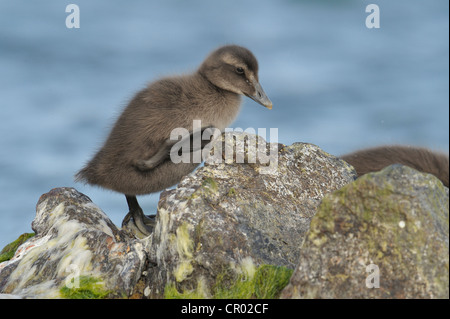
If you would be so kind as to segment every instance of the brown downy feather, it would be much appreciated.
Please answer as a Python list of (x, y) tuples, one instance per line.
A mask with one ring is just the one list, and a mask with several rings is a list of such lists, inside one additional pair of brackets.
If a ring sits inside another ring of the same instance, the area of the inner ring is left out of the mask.
[(193, 171), (199, 165), (195, 163), (183, 163), (175, 164), (168, 159), (153, 169), (142, 171), (137, 164), (152, 158), (170, 137), (171, 131), (176, 128), (184, 128), (191, 132), (194, 120), (201, 120), (202, 127), (214, 127), (223, 131), (235, 118), (239, 112), (241, 101), (240, 96), (245, 95), (271, 109), (271, 103), (258, 83), (258, 63), (253, 54), (245, 48), (233, 45), (219, 48), (208, 56), (196, 72), (190, 74), (163, 78), (152, 83), (135, 95), (118, 119), (104, 145), (76, 176), (76, 180), (109, 189), (129, 195), (140, 195), (159, 191), (178, 183), (182, 177)]
[(372, 172), (378, 171), (392, 164), (402, 164), (423, 172), (432, 174), (439, 178), (447, 188), (449, 185), (449, 158), (446, 154), (431, 151), (425, 148), (402, 146), (382, 146), (361, 150), (341, 156), (341, 158), (353, 166), (359, 176)]

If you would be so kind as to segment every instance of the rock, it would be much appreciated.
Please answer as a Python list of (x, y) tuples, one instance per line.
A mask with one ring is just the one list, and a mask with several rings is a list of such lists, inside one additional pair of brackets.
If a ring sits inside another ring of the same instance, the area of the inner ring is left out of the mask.
[[(245, 134), (236, 134), (234, 150), (244, 150), (244, 157), (225, 155), (226, 165), (221, 156), (183, 179), (175, 189), (161, 193), (154, 234), (146, 238), (136, 239), (123, 229), (118, 229), (88, 197), (71, 188), (55, 188), (39, 199), (32, 227), (36, 235), (25, 234), (0, 252), (0, 298), (279, 298), (329, 298), (448, 298), (449, 236), (448, 190), (433, 176), (399, 165), (389, 167), (380, 172), (366, 175), (356, 180), (355, 170), (345, 162), (323, 151), (315, 145), (299, 143), (284, 147), (258, 139), (259, 153), (257, 160), (249, 154), (250, 146), (244, 146)], [(242, 159), (250, 163), (237, 163)]]
[[(155, 233), (141, 240), (128, 237), (127, 232), (118, 229), (90, 199), (71, 188), (54, 189), (40, 198), (32, 227), (37, 235), (20, 246), (13, 258), (0, 264), (0, 293), (28, 298), (143, 297), (242, 297), (275, 298), (287, 283), (299, 256), (298, 242), (302, 240), (308, 229), (310, 220), (323, 196), (354, 180), (356, 174), (348, 164), (310, 144), (297, 143), (278, 152), (278, 144), (268, 144), (258, 139), (258, 157), (253, 164), (238, 164), (241, 152), (234, 151), (239, 156), (225, 157), (227, 164), (210, 161), (194, 173), (184, 178), (174, 190), (163, 192), (159, 205)], [(234, 136), (236, 142), (232, 149), (245, 148), (243, 160), (253, 161), (244, 142), (248, 135), (238, 134)]]
[(9, 294), (0, 294), (0, 299), (24, 299), (21, 296)]
[(298, 264), (288, 286), (282, 292), (281, 298), (449, 298), (449, 197), (448, 190), (435, 176), (420, 173), (406, 166), (394, 165), (377, 172), (365, 175), (354, 182), (331, 194), (326, 195), (312, 220), (309, 232), (302, 247)]
[(27, 298), (58, 298), (62, 297), (77, 298), (82, 297), (121, 297), (131, 295), (141, 274), (146, 259), (145, 242), (130, 238), (118, 229), (100, 209), (86, 196), (71, 188), (56, 188), (40, 197), (36, 210), (36, 217), (33, 222), (32, 227), (36, 235), (19, 247), (13, 258), (0, 264), (0, 293), (14, 295)]
[[(279, 151), (276, 171), (262, 171), (268, 167), (258, 162), (251, 164), (208, 164), (183, 179), (175, 189), (162, 193), (158, 208), (155, 230), (150, 251), (146, 293), (150, 297), (182, 297), (191, 296), (207, 298), (221, 297), (220, 291), (235, 289), (237, 294), (226, 297), (232, 298), (240, 295), (235, 283), (244, 281), (250, 284), (263, 271), (269, 271), (276, 286), (298, 262), (300, 251), (299, 243), (303, 240), (316, 209), (324, 195), (340, 188), (357, 178), (353, 168), (343, 161), (323, 151), (313, 144), (296, 143)], [(237, 135), (236, 149), (242, 141), (242, 135)], [(279, 145), (267, 145), (266, 150), (272, 149)], [(247, 293), (246, 297), (256, 297), (251, 293)]]

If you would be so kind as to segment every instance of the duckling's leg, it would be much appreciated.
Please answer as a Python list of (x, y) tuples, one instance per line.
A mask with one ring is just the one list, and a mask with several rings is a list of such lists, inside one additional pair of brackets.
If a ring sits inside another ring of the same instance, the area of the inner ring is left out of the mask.
[(147, 160), (137, 160), (135, 164), (135, 165), (139, 170), (144, 171), (150, 170), (154, 168), (166, 160), (170, 157), (170, 149), (178, 142), (168, 139), (163, 144), (159, 149), (157, 153)]
[[(194, 134), (200, 134), (200, 138), (202, 137), (205, 131), (213, 129), (212, 125), (207, 127), (203, 127), (200, 131), (195, 131), (191, 132), (188, 136), (183, 137), (180, 141), (168, 139), (162, 144), (157, 153), (147, 160), (137, 160), (134, 165), (141, 171), (147, 171), (152, 169), (159, 165), (170, 158), (171, 151), (174, 145), (177, 144), (181, 145), (185, 143), (189, 143), (190, 147), (189, 148), (191, 153), (192, 153), (204, 148), (204, 147), (212, 141), (210, 139), (206, 140), (201, 139), (200, 148), (194, 148)], [(175, 152), (179, 152), (178, 148)], [(210, 135), (212, 135), (209, 131)]]
[(122, 227), (127, 224), (132, 217), (137, 230), (140, 231), (145, 237), (151, 234), (155, 225), (155, 219), (144, 215), (142, 208), (139, 205), (136, 196), (130, 195), (125, 195), (126, 197), (129, 208), (129, 213), (125, 217), (122, 223)]

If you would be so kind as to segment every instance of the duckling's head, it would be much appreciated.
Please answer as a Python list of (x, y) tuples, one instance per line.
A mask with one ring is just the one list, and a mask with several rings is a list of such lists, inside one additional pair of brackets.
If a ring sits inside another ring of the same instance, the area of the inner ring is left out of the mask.
[(199, 69), (199, 73), (201, 74), (213, 84), (219, 88), (239, 94), (247, 96), (264, 106), (271, 109), (273, 104), (267, 96), (259, 83), (258, 76), (258, 63), (254, 55), (247, 49), (243, 47), (235, 45), (228, 45), (219, 48), (211, 53), (202, 64)]

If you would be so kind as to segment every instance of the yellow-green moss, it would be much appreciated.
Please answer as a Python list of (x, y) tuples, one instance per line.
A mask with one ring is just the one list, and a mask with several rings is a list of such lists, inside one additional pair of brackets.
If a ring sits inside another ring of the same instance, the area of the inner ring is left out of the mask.
[(219, 188), (217, 183), (213, 178), (209, 177), (203, 180), (201, 187), (200, 187), (194, 192), (189, 196), (185, 199), (189, 199), (192, 200), (201, 197), (207, 197), (218, 192)]
[(191, 259), (193, 256), (193, 245), (194, 245), (193, 241), (190, 237), (190, 233), (189, 228), (193, 227), (188, 223), (184, 222), (182, 225), (177, 228), (176, 233), (176, 245), (177, 251), (180, 257), (180, 258)]
[(209, 177), (205, 179), (202, 184), (202, 188), (208, 192), (212, 193), (216, 193), (218, 190), (218, 186), (216, 181), (212, 178)]
[(190, 231), (191, 225), (186, 222), (179, 226), (176, 231), (176, 235), (174, 240), (176, 249), (180, 259), (180, 261), (174, 272), (174, 275), (177, 282), (181, 282), (185, 280), (193, 271), (193, 267), (191, 263), (193, 256), (194, 247), (194, 243), (190, 236)]
[(79, 283), (78, 287), (69, 288), (65, 285), (60, 289), (61, 297), (69, 299), (102, 299), (107, 297), (112, 291), (105, 290), (103, 282), (100, 279), (88, 276), (81, 276), (75, 279), (73, 284), (75, 285), (76, 282)]
[(270, 265), (262, 265), (258, 267), (251, 267), (247, 264), (240, 268), (238, 273), (236, 269), (228, 268), (223, 271), (217, 277), (212, 296), (209, 296), (205, 283), (201, 280), (198, 281), (196, 290), (184, 290), (180, 292), (176, 287), (175, 283), (169, 283), (165, 288), (165, 298), (170, 299), (198, 299), (210, 297), (216, 299), (250, 299), (254, 298), (263, 299), (270, 299), (277, 298), (282, 290), (288, 283), (293, 271), (292, 269)]
[(258, 269), (255, 275), (255, 297), (261, 299), (270, 299), (277, 298), (281, 292), (284, 287), (288, 284), (294, 270), (284, 267), (278, 267), (270, 265), (261, 265)]
[(208, 297), (208, 290), (204, 281), (201, 277), (197, 282), (197, 287), (193, 290), (184, 290), (180, 293), (178, 290), (175, 283), (170, 283), (166, 285), (164, 293), (164, 297), (167, 299), (204, 299)]
[(230, 197), (234, 197), (236, 195), (236, 191), (235, 188), (231, 187), (228, 192), (227, 196)]
[(1, 250), (0, 255), (0, 262), (3, 262), (11, 259), (14, 255), (18, 247), (36, 234), (32, 233), (25, 233), (21, 235), (20, 235), (16, 240), (8, 244)]
[(257, 267), (252, 277), (251, 274), (245, 273), (235, 275), (230, 278), (230, 272), (225, 272), (217, 277), (214, 298), (219, 299), (250, 299), (254, 298), (261, 299), (270, 299), (277, 298), (283, 288), (287, 285), (292, 274), (293, 270), (285, 267), (269, 265), (268, 264)]
[(194, 270), (192, 265), (190, 261), (182, 261), (176, 268), (174, 271), (174, 276), (177, 282), (181, 282), (185, 280), (193, 271)]

